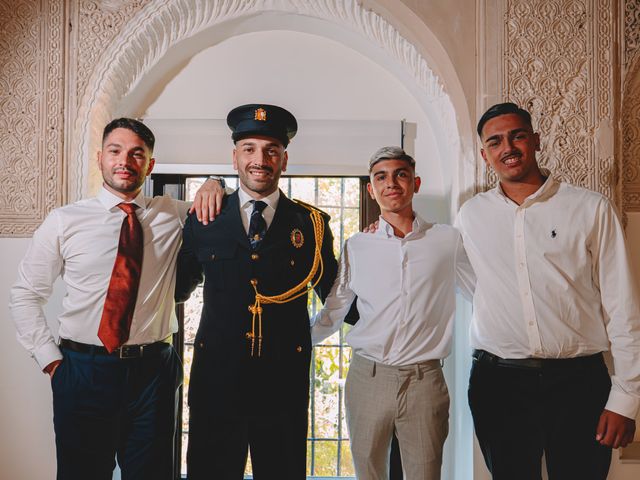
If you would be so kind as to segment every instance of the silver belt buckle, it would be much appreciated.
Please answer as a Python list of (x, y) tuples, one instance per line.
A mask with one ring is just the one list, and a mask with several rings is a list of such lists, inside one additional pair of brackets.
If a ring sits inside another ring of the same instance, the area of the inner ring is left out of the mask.
[(119, 350), (119, 358), (122, 359), (138, 358), (143, 356), (144, 345), (122, 345)]

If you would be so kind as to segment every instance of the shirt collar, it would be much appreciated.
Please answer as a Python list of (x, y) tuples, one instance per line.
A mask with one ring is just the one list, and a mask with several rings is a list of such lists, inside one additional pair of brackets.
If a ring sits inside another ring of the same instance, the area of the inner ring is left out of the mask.
[(103, 186), (102, 187), (97, 196), (97, 197), (100, 202), (107, 210), (111, 210), (121, 203), (132, 203), (136, 204), (139, 208), (144, 209), (146, 208), (146, 200), (143, 194), (142, 189), (138, 194), (132, 201), (128, 202), (119, 197), (108, 190)]
[[(267, 206), (274, 210), (276, 209), (279, 201), (280, 195), (280, 190), (276, 189), (275, 191), (266, 197), (259, 199), (265, 202)], [(243, 188), (241, 184), (238, 189), (238, 192), (240, 208), (242, 209), (246, 208), (248, 203), (255, 199), (248, 194)]]
[[(412, 231), (404, 237), (406, 238), (409, 236), (418, 234), (425, 231), (432, 226), (427, 222), (414, 211), (413, 213), (414, 217), (412, 224)], [(379, 235), (384, 236), (387, 238), (391, 238), (395, 237), (393, 227), (391, 224), (389, 224), (380, 214), (379, 219), (378, 228), (375, 233)]]
[[(547, 168), (540, 168), (540, 171), (546, 178), (545, 182), (541, 185), (539, 189), (525, 199), (519, 207), (527, 207), (534, 203), (545, 200), (553, 196), (557, 192), (560, 185), (560, 180), (559, 182)], [(512, 202), (505, 194), (501, 186), (500, 181), (493, 190), (496, 195), (508, 202)]]

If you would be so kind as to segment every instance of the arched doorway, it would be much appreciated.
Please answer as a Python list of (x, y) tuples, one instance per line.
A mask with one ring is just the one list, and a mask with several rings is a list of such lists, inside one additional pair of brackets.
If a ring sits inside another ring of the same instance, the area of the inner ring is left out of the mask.
[[(158, 96), (160, 91), (195, 55), (228, 39), (258, 32), (283, 31), (311, 34), (336, 42), (362, 55), (394, 76), (412, 96), (429, 123), (435, 142), (436, 155), (440, 164), (445, 192), (444, 196), (450, 213), (455, 211), (462, 195), (473, 191), (475, 172), (473, 154), (461, 147), (473, 145), (473, 136), (468, 125), (469, 112), (454, 109), (452, 95), (463, 96), (457, 81), (449, 82), (435, 75), (434, 71), (453, 71), (450, 65), (435, 69), (430, 67), (417, 48), (400, 35), (383, 17), (362, 8), (356, 1), (319, 0), (300, 5), (296, 2), (257, 1), (251, 2), (225, 1), (213, 3), (205, 0), (168, 1), (159, 9), (144, 8), (128, 23), (126, 28), (107, 51), (94, 70), (86, 92), (80, 103), (72, 141), (72, 171), (78, 175), (70, 179), (70, 198), (79, 198), (97, 185), (98, 173), (93, 167), (93, 152), (98, 149), (100, 127), (116, 115), (140, 115)], [(448, 443), (457, 445), (462, 434), (466, 453), (471, 454), (471, 431), (460, 419), (466, 409), (466, 402), (452, 407), (452, 433)], [(453, 397), (464, 399), (468, 363), (451, 357), (448, 378)], [(463, 323), (457, 334), (456, 344), (466, 360), (466, 333)], [(465, 454), (455, 447), (456, 456)], [(466, 105), (465, 101), (456, 101), (456, 105)], [(421, 45), (421, 49), (430, 49), (428, 45)]]

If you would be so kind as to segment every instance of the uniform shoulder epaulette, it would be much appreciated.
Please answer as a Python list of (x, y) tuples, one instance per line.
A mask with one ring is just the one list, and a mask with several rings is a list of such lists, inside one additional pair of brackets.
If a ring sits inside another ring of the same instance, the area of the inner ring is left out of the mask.
[(330, 220), (330, 215), (322, 210), (312, 205), (302, 201), (298, 199), (292, 199), (294, 202), (309, 210), (312, 210), (317, 212), (321, 214), (327, 221)]

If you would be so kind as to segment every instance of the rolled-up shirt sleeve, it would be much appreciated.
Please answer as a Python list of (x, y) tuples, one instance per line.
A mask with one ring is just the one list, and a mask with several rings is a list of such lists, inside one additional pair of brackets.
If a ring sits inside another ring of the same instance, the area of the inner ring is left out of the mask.
[(57, 212), (53, 210), (47, 217), (34, 234), (30, 242), (25, 256), (19, 266), (17, 279), (10, 292), (10, 308), (11, 316), (17, 330), (17, 339), (31, 355), (42, 369), (52, 362), (63, 358), (44, 316), (43, 306), (51, 295), (54, 282), (61, 273), (64, 265), (60, 249), (61, 231), (59, 219)]
[(597, 222), (594, 226), (591, 253), (594, 260), (593, 279), (598, 284), (601, 294), (601, 299), (614, 365), (614, 373), (612, 377), (612, 386), (606, 409), (630, 418), (635, 418), (640, 408), (640, 305), (636, 281), (631, 268), (623, 230), (616, 214), (608, 200), (603, 199), (599, 206)]
[(351, 305), (356, 296), (349, 286), (350, 282), (349, 249), (348, 240), (345, 241), (338, 265), (338, 270), (336, 279), (325, 301), (322, 309), (315, 315), (311, 321), (312, 327), (311, 331), (312, 341), (314, 345), (320, 342), (338, 331), (351, 307)]

